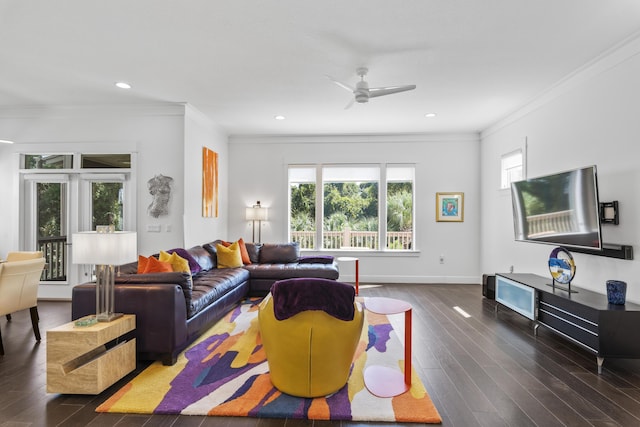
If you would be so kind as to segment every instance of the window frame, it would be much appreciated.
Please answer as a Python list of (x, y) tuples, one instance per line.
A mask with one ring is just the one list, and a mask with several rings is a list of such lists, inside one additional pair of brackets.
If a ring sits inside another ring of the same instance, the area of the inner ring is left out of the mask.
[[(396, 253), (417, 253), (416, 236), (416, 164), (396, 162), (392, 163), (368, 163), (319, 163), (315, 164), (303, 163), (292, 163), (286, 165), (287, 174), (287, 233), (289, 241), (293, 241), (292, 234), (292, 221), (291, 210), (292, 206), (290, 170), (296, 168), (315, 169), (315, 231), (314, 248), (302, 248), (303, 251), (327, 251), (381, 253), (391, 254)], [(369, 167), (377, 167), (378, 177), (378, 228), (377, 233), (378, 249), (369, 249), (365, 247), (351, 247), (344, 249), (323, 248), (324, 210), (324, 190), (323, 169), (332, 167), (352, 167), (356, 168)], [(411, 249), (387, 249), (387, 235), (388, 231), (387, 220), (388, 199), (387, 201), (388, 168), (403, 167), (411, 168), (412, 200)]]
[[(526, 179), (526, 162), (525, 149), (519, 148), (506, 153), (500, 156), (500, 190), (509, 190), (512, 182), (516, 182), (521, 180)], [(521, 159), (520, 165), (513, 167), (506, 167), (505, 163), (519, 154)], [(513, 179), (510, 174), (511, 170), (518, 168), (518, 166), (521, 170), (521, 177), (518, 179)]]

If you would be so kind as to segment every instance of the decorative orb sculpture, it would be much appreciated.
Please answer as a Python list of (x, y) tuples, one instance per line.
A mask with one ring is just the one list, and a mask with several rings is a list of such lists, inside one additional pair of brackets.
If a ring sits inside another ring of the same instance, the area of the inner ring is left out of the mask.
[(573, 257), (569, 251), (563, 247), (556, 247), (551, 252), (548, 263), (551, 275), (555, 282), (563, 284), (569, 284), (575, 275), (576, 269)]

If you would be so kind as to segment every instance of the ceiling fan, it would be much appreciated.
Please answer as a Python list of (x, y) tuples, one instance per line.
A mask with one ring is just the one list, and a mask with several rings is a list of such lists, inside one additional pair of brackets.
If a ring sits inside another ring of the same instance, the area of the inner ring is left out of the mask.
[(353, 93), (354, 97), (345, 108), (346, 109), (350, 108), (355, 102), (362, 103), (367, 103), (370, 97), (371, 98), (398, 93), (415, 89), (416, 85), (393, 86), (370, 88), (365, 78), (368, 72), (368, 68), (364, 67), (360, 67), (356, 69), (356, 74), (360, 77), (360, 81), (357, 82), (355, 88), (352, 87), (329, 76), (326, 76), (339, 86)]

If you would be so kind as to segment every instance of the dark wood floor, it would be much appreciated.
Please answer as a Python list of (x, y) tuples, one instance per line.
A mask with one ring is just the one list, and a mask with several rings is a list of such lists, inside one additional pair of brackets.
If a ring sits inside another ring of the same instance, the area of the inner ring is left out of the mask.
[[(444, 426), (640, 426), (640, 360), (605, 360), (603, 375), (598, 375), (594, 356), (540, 328), (538, 338), (533, 336), (531, 322), (506, 309), (501, 309), (496, 316), (494, 301), (483, 299), (479, 285), (404, 285), (362, 286), (361, 296), (390, 296), (413, 302), (413, 363), (442, 417)], [(0, 427), (39, 426), (216, 426), (241, 427), (356, 425), (351, 423), (239, 418), (97, 414), (94, 409), (144, 367), (146, 363), (139, 363), (137, 370), (99, 396), (80, 396), (47, 394), (45, 384), (46, 330), (70, 321), (70, 302), (40, 302), (39, 307), (43, 340), (38, 346), (32, 335), (28, 310), (15, 314), (12, 322), (0, 319), (6, 354), (0, 357)], [(466, 319), (452, 309), (457, 305), (472, 316)], [(629, 331), (630, 339), (640, 339), (639, 331)]]

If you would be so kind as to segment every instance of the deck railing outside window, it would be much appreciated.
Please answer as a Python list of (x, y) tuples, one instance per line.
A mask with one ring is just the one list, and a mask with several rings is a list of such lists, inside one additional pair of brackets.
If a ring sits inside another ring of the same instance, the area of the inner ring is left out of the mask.
[(55, 237), (42, 237), (38, 239), (38, 250), (42, 251), (45, 258), (45, 268), (43, 271), (41, 278), (42, 281), (62, 281), (66, 280), (66, 267), (67, 255), (66, 246), (67, 236), (57, 236)]
[[(354, 231), (347, 228), (342, 231), (327, 231), (323, 232), (323, 247), (317, 249), (327, 249), (332, 250), (347, 249), (364, 249), (375, 250), (379, 249), (378, 233), (375, 231)], [(412, 231), (406, 232), (387, 232), (385, 248), (407, 250), (412, 249)], [(315, 249), (315, 243), (316, 231), (291, 231), (291, 241), (300, 243), (300, 249)]]

